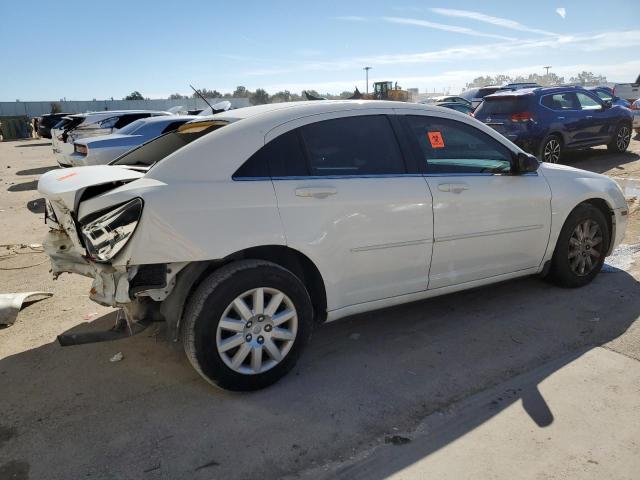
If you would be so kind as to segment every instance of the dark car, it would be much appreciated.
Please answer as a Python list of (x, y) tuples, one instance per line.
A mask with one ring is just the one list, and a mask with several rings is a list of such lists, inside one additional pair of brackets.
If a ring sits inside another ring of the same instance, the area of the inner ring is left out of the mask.
[(551, 87), (499, 92), (485, 97), (483, 102), (474, 113), (474, 117), (490, 126), (526, 151), (538, 156), (543, 161), (557, 163), (565, 150), (607, 145), (608, 149), (617, 152), (624, 152), (628, 147), (630, 141), (633, 117), (631, 110), (602, 100), (592, 92), (580, 87)]
[(71, 114), (67, 113), (58, 113), (54, 114), (45, 114), (41, 116), (38, 125), (38, 136), (45, 138), (51, 138), (51, 128), (55, 126), (62, 118)]
[(462, 92), (459, 96), (471, 102), (472, 107), (475, 108), (480, 104), (485, 96), (496, 93), (498, 91), (504, 88), (501, 86), (487, 86), (483, 87), (477, 88), (472, 88)]

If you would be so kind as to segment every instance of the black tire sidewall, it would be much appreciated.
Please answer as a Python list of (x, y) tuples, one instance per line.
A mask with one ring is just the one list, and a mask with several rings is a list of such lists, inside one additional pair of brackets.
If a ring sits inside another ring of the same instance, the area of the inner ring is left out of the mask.
[[(208, 380), (225, 389), (239, 391), (253, 390), (263, 388), (275, 382), (293, 368), (304, 347), (309, 341), (313, 328), (311, 303), (308, 293), (300, 280), (287, 270), (278, 266), (262, 266), (238, 271), (211, 290), (205, 281), (201, 286), (208, 291), (199, 293), (207, 295), (199, 311), (191, 313), (196, 316), (193, 322), (193, 340), (196, 360), (203, 376)], [(244, 375), (230, 369), (220, 357), (216, 347), (216, 331), (224, 311), (233, 300), (243, 293), (256, 287), (266, 287), (278, 289), (287, 295), (295, 306), (298, 317), (298, 329), (294, 344), (283, 361), (263, 374)]]
[(554, 139), (558, 141), (560, 146), (560, 152), (559, 157), (557, 163), (560, 163), (560, 161), (564, 152), (564, 148), (562, 139), (556, 134), (552, 134), (546, 136), (541, 143), (540, 146), (539, 158), (541, 162), (550, 163), (552, 162), (545, 162), (544, 153), (545, 147), (550, 140)]
[[(573, 288), (583, 286), (591, 282), (601, 270), (610, 242), (610, 234), (608, 225), (605, 217), (601, 211), (592, 205), (584, 204), (575, 208), (568, 217), (562, 229), (557, 242), (553, 257), (551, 274), (555, 281), (562, 286)], [(602, 243), (603, 247), (601, 255), (595, 268), (588, 275), (582, 276), (576, 275), (570, 268), (568, 256), (569, 244), (569, 240), (576, 226), (587, 219), (590, 219), (597, 222), (601, 229), (603, 238)]]

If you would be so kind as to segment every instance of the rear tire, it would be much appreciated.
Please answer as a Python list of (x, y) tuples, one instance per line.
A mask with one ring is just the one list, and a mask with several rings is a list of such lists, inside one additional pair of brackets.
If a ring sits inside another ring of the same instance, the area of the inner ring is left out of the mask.
[(591, 282), (600, 271), (609, 247), (610, 234), (606, 218), (600, 210), (592, 205), (584, 203), (576, 207), (567, 218), (557, 241), (548, 278), (558, 285), (569, 288), (581, 287)]
[(304, 285), (294, 274), (277, 264), (260, 260), (241, 260), (224, 266), (215, 271), (200, 284), (187, 305), (183, 327), (183, 343), (188, 359), (201, 376), (210, 383), (225, 389), (237, 391), (257, 390), (272, 384), (292, 369), (310, 338), (313, 326), (313, 314), (311, 301)]
[(557, 135), (553, 134), (549, 135), (542, 141), (539, 155), (540, 161), (548, 163), (559, 163), (563, 152), (563, 147), (561, 138)]
[(630, 125), (626, 123), (622, 123), (618, 125), (615, 131), (611, 142), (607, 146), (608, 150), (617, 153), (622, 153), (626, 151), (630, 143), (631, 139), (631, 132), (632, 130)]

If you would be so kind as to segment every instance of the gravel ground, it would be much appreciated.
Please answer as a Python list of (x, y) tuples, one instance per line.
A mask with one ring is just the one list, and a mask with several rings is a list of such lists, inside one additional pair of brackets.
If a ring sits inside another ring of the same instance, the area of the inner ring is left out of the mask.
[[(0, 292), (49, 291), (54, 297), (25, 307), (13, 326), (0, 331), (0, 388), (3, 410), (0, 420), (0, 479), (101, 478), (279, 478), (285, 475), (302, 476), (326, 464), (338, 465), (377, 445), (396, 441), (432, 415), (544, 365), (564, 365), (597, 345), (640, 361), (640, 304), (638, 248), (640, 229), (640, 138), (635, 138), (626, 154), (613, 155), (601, 148), (569, 154), (564, 163), (609, 175), (625, 187), (631, 211), (630, 225), (624, 242), (629, 245), (611, 261), (613, 267), (584, 289), (563, 291), (532, 277), (350, 318), (319, 328), (296, 370), (276, 385), (264, 391), (241, 395), (213, 389), (196, 375), (179, 348), (168, 345), (157, 328), (118, 342), (61, 348), (55, 340), (59, 333), (109, 328), (116, 311), (96, 305), (87, 298), (90, 280), (72, 274), (52, 281), (46, 257), (37, 246), (44, 236), (43, 204), (36, 190), (38, 175), (56, 167), (49, 141), (0, 142)], [(124, 360), (113, 363), (108, 360), (120, 351)], [(516, 393), (502, 401), (509, 404), (520, 400)]]

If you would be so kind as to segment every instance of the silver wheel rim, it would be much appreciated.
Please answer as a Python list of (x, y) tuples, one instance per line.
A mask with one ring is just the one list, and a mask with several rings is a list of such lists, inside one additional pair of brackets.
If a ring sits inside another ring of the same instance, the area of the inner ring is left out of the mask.
[(598, 223), (590, 219), (579, 223), (575, 228), (569, 240), (568, 260), (572, 272), (579, 276), (585, 276), (590, 274), (598, 264), (602, 254), (602, 232)]
[(216, 331), (216, 346), (219, 356), (230, 369), (241, 374), (252, 375), (263, 373), (271, 369), (284, 360), (294, 344), (298, 326), (297, 310), (289, 297), (279, 290), (265, 287), (259, 287), (245, 292), (234, 299), (223, 312)]
[(557, 163), (560, 157), (561, 147), (559, 141), (555, 139), (551, 139), (545, 144), (543, 154), (543, 158), (545, 162), (553, 163)]
[(623, 151), (627, 148), (630, 142), (631, 137), (630, 128), (624, 126), (619, 129), (617, 134), (616, 143), (618, 150)]

